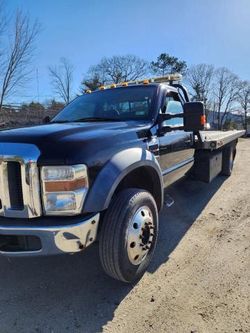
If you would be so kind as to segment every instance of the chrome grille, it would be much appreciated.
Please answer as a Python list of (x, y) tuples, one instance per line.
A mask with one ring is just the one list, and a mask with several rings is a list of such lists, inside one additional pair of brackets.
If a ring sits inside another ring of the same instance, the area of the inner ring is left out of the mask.
[(10, 204), (10, 208), (13, 210), (22, 210), (24, 209), (23, 196), (22, 186), (21, 171), (21, 167), (20, 163), (16, 162), (8, 162), (7, 165), (7, 172), (9, 192)]
[(41, 216), (40, 188), (39, 179), (39, 175), (37, 165), (37, 160), (40, 154), (39, 150), (34, 145), (24, 144), (4, 143), (0, 143), (0, 216), (19, 218), (31, 218)]

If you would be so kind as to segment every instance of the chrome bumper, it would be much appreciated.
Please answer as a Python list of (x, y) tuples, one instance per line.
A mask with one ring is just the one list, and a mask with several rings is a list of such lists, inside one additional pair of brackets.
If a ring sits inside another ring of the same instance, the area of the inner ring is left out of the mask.
[[(27, 225), (26, 221), (24, 225), (19, 225), (20, 221), (18, 218), (18, 224), (14, 223), (10, 224), (12, 219), (8, 219), (8, 223), (3, 225), (2, 218), (0, 222), (0, 255), (11, 256), (25, 256), (52, 255), (66, 253), (73, 253), (82, 251), (96, 240), (100, 215), (99, 213), (95, 215), (86, 217), (79, 217), (76, 219), (77, 223), (68, 225), (58, 225), (50, 226), (39, 224), (39, 226), (34, 223), (35, 219), (29, 220), (31, 225)], [(12, 249), (10, 245), (3, 243), (13, 239), (18, 240), (19, 238), (24, 239), (27, 237), (35, 237), (41, 245), (41, 248), (33, 250), (28, 248), (29, 249), (16, 248)]]

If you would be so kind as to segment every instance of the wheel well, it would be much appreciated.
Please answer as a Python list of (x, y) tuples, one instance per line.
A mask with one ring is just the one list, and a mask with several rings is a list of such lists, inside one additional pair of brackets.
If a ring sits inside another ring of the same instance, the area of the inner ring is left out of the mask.
[(140, 167), (132, 171), (122, 179), (120, 183), (116, 189), (114, 194), (115, 194), (126, 188), (136, 188), (143, 189), (149, 192), (154, 198), (156, 202), (159, 211), (162, 207), (162, 185), (158, 174), (153, 168), (143, 166), (145, 167)]
[(229, 143), (222, 148), (222, 153), (225, 154), (225, 152), (232, 149), (233, 154), (233, 158), (235, 158), (236, 154), (236, 148), (238, 141), (239, 140), (234, 140), (234, 141)]

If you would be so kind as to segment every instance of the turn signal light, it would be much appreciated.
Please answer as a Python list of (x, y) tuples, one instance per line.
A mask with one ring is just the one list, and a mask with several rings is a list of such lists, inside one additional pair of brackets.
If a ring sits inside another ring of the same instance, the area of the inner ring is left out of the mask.
[(87, 182), (86, 178), (80, 178), (82, 179), (69, 180), (63, 181), (65, 180), (59, 181), (52, 181), (46, 182), (44, 183), (45, 191), (48, 192), (60, 192), (71, 191), (75, 191), (79, 189), (87, 187)]
[(200, 119), (200, 121), (201, 125), (205, 125), (206, 123), (206, 115), (202, 115)]

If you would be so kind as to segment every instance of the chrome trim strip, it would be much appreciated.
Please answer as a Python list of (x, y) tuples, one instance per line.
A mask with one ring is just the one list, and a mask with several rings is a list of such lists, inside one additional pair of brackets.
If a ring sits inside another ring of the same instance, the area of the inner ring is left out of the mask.
[(181, 168), (188, 164), (193, 162), (194, 161), (194, 157), (193, 157), (191, 158), (190, 158), (184, 161), (174, 165), (171, 167), (167, 169), (166, 169), (162, 172), (162, 176), (164, 176)]
[(0, 255), (11, 256), (34, 256), (49, 255), (80, 252), (93, 243), (96, 239), (100, 217), (100, 212), (90, 217), (82, 218), (82, 221), (72, 225), (45, 227), (34, 225), (29, 227), (25, 226), (12, 227), (8, 226), (0, 226), (0, 235), (13, 235), (18, 236), (22, 235), (29, 236), (37, 236), (41, 241), (42, 247), (40, 250), (30, 251), (10, 252), (4, 251), (0, 251)]
[[(37, 161), (40, 155), (40, 151), (35, 145), (20, 143), (0, 143), (0, 198), (2, 202), (2, 207), (0, 211), (0, 216), (19, 218), (32, 218), (40, 216), (42, 213), (40, 197), (40, 191), (39, 174), (37, 166)], [(24, 210), (17, 210), (11, 209), (9, 193), (9, 188), (7, 170), (7, 162), (16, 162), (20, 163), (21, 171), (21, 179), (23, 196)]]

